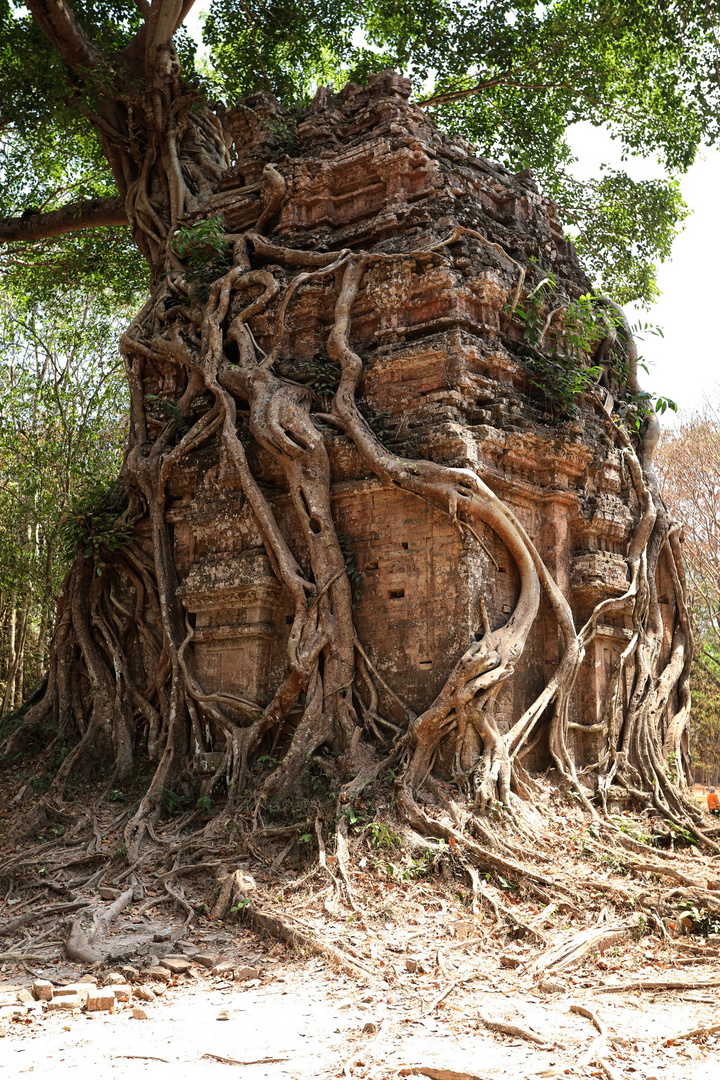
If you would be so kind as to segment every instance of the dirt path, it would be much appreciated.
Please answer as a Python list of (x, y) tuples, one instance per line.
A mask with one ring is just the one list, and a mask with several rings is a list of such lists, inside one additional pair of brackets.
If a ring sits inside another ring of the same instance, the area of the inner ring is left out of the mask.
[[(720, 1073), (720, 1032), (663, 1045), (673, 1035), (718, 1022), (717, 988), (703, 989), (700, 984), (720, 980), (720, 964), (694, 965), (661, 975), (688, 983), (686, 990), (609, 992), (601, 986), (658, 976), (657, 959), (653, 953), (644, 969), (637, 956), (599, 979), (595, 965), (557, 981), (557, 992), (541, 992), (528, 974), (489, 963), (487, 954), (476, 953), (471, 943), (441, 961), (444, 971), (426, 961), (427, 951), (415, 943), (398, 949), (398, 965), (364, 982), (333, 971), (320, 960), (296, 958), (277, 946), (267, 948), (246, 930), (212, 939), (210, 945), (227, 968), (212, 973), (193, 961), (185, 974), (170, 977), (169, 985), (148, 976), (149, 968), (138, 968), (133, 990), (153, 999), (119, 1001), (117, 1012), (51, 1011), (40, 1001), (13, 1004), (34, 982), (29, 972), (0, 984), (0, 1060), (8, 1077), (52, 1069), (53, 1080), (99, 1073), (116, 1078), (191, 1078), (240, 1075), (259, 1080), (301, 1080), (330, 1077), (376, 1080), (405, 1075), (423, 1075), (442, 1080), (548, 1077), (621, 1077), (634, 1080), (716, 1080)], [(78, 979), (84, 973), (72, 964), (34, 972), (57, 985)], [(582, 1063), (598, 1036), (591, 1019), (571, 1007), (594, 1013), (608, 1033), (599, 1053), (609, 1072), (596, 1059)], [(548, 1041), (544, 1045), (490, 1028), (486, 1025), (512, 1024)], [(260, 978), (237, 982), (232, 973), (252, 963), (260, 969)], [(208, 941), (197, 935), (195, 950), (208, 950)], [(142, 1007), (148, 1019), (133, 1018), (136, 1007)]]

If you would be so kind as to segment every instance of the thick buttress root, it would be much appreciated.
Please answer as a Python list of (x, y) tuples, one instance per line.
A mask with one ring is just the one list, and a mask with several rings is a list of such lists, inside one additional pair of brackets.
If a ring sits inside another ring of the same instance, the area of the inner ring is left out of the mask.
[[(342, 251), (327, 253), (286, 248), (263, 237), (285, 196), (283, 175), (273, 165), (265, 172), (270, 196), (253, 231), (228, 237), (233, 265), (209, 287), (206, 300), (186, 279), (175, 255), (165, 280), (121, 340), (132, 400), (130, 444), (123, 472), (129, 503), (121, 524), (135, 529), (136, 541), (121, 548), (101, 576), (79, 555), (64, 589), (47, 687), (5, 749), (15, 752), (28, 729), (53, 722), (57, 740), (75, 743), (55, 775), (48, 797), (58, 801), (71, 771), (92, 751), (110, 761), (115, 784), (131, 775), (140, 752), (155, 770), (138, 808), (124, 827), (130, 863), (139, 861), (144, 837), (153, 834), (167, 792), (188, 779), (189, 761), (225, 740), (221, 762), (202, 783), (202, 796), (210, 796), (218, 779), (227, 782), (227, 814), (239, 805), (262, 747), (284, 752), (254, 794), (256, 827), (268, 800), (293, 791), (322, 747), (341, 765), (337, 849), (342, 856), (348, 805), (382, 768), (399, 767), (400, 803), (419, 832), (440, 828), (420, 811), (412, 793), (431, 780), (438, 749), (450, 733), (455, 739), (455, 779), (471, 788), (470, 824), (480, 830), (484, 811), (500, 811), (512, 827), (533, 784), (520, 762), (544, 725), (549, 725), (549, 752), (563, 782), (595, 819), (607, 806), (608, 789), (615, 781), (680, 827), (690, 825), (699, 842), (715, 847), (688, 795), (684, 737), (690, 712), (687, 687), (691, 642), (677, 529), (668, 522), (652, 470), (653, 423), (636, 444), (607, 415), (606, 400), (597, 404), (620, 451), (640, 509), (627, 557), (631, 581), (623, 596), (600, 603), (578, 631), (566, 600), (519, 520), (476, 471), (395, 454), (377, 438), (356, 402), (364, 365), (351, 343), (351, 317), (369, 267), (378, 261), (452, 261), (451, 247), (459, 242), (489, 245), (481, 234), (459, 227), (428, 248), (399, 254)], [(375, 668), (353, 625), (353, 595), (332, 511), (327, 425), (345, 433), (374, 477), (431, 505), (477, 543), (486, 527), (501, 540), (518, 570), (519, 592), (514, 609), (502, 626), (492, 626), (480, 595), (477, 632), (432, 703), (417, 716), (403, 705)], [(213, 441), (220, 443), (254, 517), (272, 571), (293, 606), (285, 675), (268, 704), (204, 687), (193, 657), (194, 626), (182, 608), (167, 509), (169, 481), (186, 457)], [(571, 747), (570, 700), (587, 647), (606, 614), (630, 617), (633, 632), (615, 672), (603, 728), (606, 749), (598, 765), (596, 802), (578, 776)], [(307, 283), (335, 290), (333, 322), (326, 353), (339, 370), (339, 384), (325, 413), (308, 387), (278, 374), (277, 363), (287, 356), (286, 320), (295, 296)], [(534, 703), (505, 734), (495, 722), (495, 698), (525, 649), (544, 592), (557, 621), (562, 647), (557, 669)], [(247, 455), (250, 445), (260, 449), (282, 473), (307, 554), (299, 565)], [(677, 620), (669, 658), (659, 663), (663, 629), (655, 579), (662, 558), (676, 588)], [(143, 390), (142, 371), (153, 370), (169, 409), (160, 417)], [(263, 351), (252, 323), (273, 314), (274, 333)], [(477, 761), (463, 767), (465, 740), (472, 728), (482, 749)], [(404, 722), (381, 715), (380, 693), (400, 704)], [(447, 836), (473, 856), (472, 842), (459, 827)], [(510, 303), (509, 323), (522, 290), (522, 274)], [(626, 352), (632, 375), (634, 347), (627, 331)], [(350, 890), (340, 862), (339, 890)]]

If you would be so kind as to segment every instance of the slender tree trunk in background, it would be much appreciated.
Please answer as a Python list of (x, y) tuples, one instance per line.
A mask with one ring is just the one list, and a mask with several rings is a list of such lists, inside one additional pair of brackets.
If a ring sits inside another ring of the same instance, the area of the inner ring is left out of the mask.
[(6, 682), (0, 714), (7, 712), (14, 701), (16, 661), (17, 597), (17, 590), (14, 588), (9, 604), (6, 654), (7, 658)]
[(22, 703), (26, 694), (26, 690), (24, 677), (25, 671), (25, 657), (30, 613), (32, 605), (32, 593), (30, 590), (25, 597), (20, 617), (18, 628), (15, 669), (15, 684), (13, 706), (17, 709)]

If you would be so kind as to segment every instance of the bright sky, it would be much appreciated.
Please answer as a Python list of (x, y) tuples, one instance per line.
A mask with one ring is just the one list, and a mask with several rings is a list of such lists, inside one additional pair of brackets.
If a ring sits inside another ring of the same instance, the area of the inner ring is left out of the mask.
[[(674, 244), (671, 259), (659, 269), (658, 280), (661, 291), (660, 300), (648, 311), (630, 306), (627, 311), (631, 323), (641, 320), (662, 327), (664, 338), (648, 335), (639, 344), (640, 353), (649, 363), (649, 375), (640, 373), (643, 386), (676, 401), (683, 412), (690, 412), (702, 407), (705, 398), (720, 399), (720, 333), (715, 329), (714, 312), (720, 309), (720, 300), (712, 268), (712, 253), (720, 250), (720, 216), (716, 195), (720, 188), (720, 150), (707, 150), (681, 181), (683, 195), (692, 213)], [(621, 166), (618, 145), (600, 130), (583, 123), (572, 131), (571, 145), (578, 158), (577, 170), (581, 177), (591, 176), (602, 162), (625, 168), (636, 181), (663, 176), (658, 163), (640, 158)], [(669, 412), (660, 420), (671, 425), (677, 418)]]

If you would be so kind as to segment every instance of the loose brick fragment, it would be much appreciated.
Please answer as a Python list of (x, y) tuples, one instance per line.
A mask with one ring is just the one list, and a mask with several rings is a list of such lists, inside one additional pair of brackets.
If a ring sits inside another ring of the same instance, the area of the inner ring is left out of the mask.
[(74, 995), (72, 996), (63, 996), (56, 998), (48, 1002), (48, 1011), (77, 1011), (85, 1004), (87, 999), (80, 995)]
[(234, 976), (235, 981), (245, 981), (253, 979), (258, 979), (261, 977), (261, 973), (259, 969), (254, 967), (244, 967), (235, 971)]
[(32, 996), (35, 1000), (46, 1001), (51, 1001), (53, 996), (53, 986), (49, 981), (36, 979), (32, 985)]
[(114, 993), (109, 990), (102, 990), (89, 994), (86, 1004), (86, 1008), (88, 1012), (107, 1011), (114, 1014), (116, 1010), (116, 999)]
[(149, 968), (146, 974), (152, 980), (166, 983), (171, 979), (171, 974), (169, 970), (163, 967), (158, 966), (154, 966)]
[(57, 986), (53, 988), (53, 1000), (65, 997), (79, 996), (83, 998), (87, 997), (90, 992), (93, 988), (92, 984), (86, 983), (75, 983), (62, 986)]
[(224, 976), (232, 975), (235, 966), (233, 962), (227, 961), (221, 961), (213, 966), (211, 970), (211, 974), (216, 975), (226, 975)]
[(107, 986), (115, 984), (121, 984), (126, 981), (121, 973), (115, 972), (109, 972), (104, 975), (102, 982), (104, 986)]
[(174, 974), (184, 974), (190, 969), (190, 962), (183, 958), (168, 957), (160, 960), (160, 966), (167, 969)]
[(218, 963), (218, 958), (216, 954), (210, 953), (199, 953), (193, 956), (193, 961), (201, 965), (206, 968), (215, 968)]

